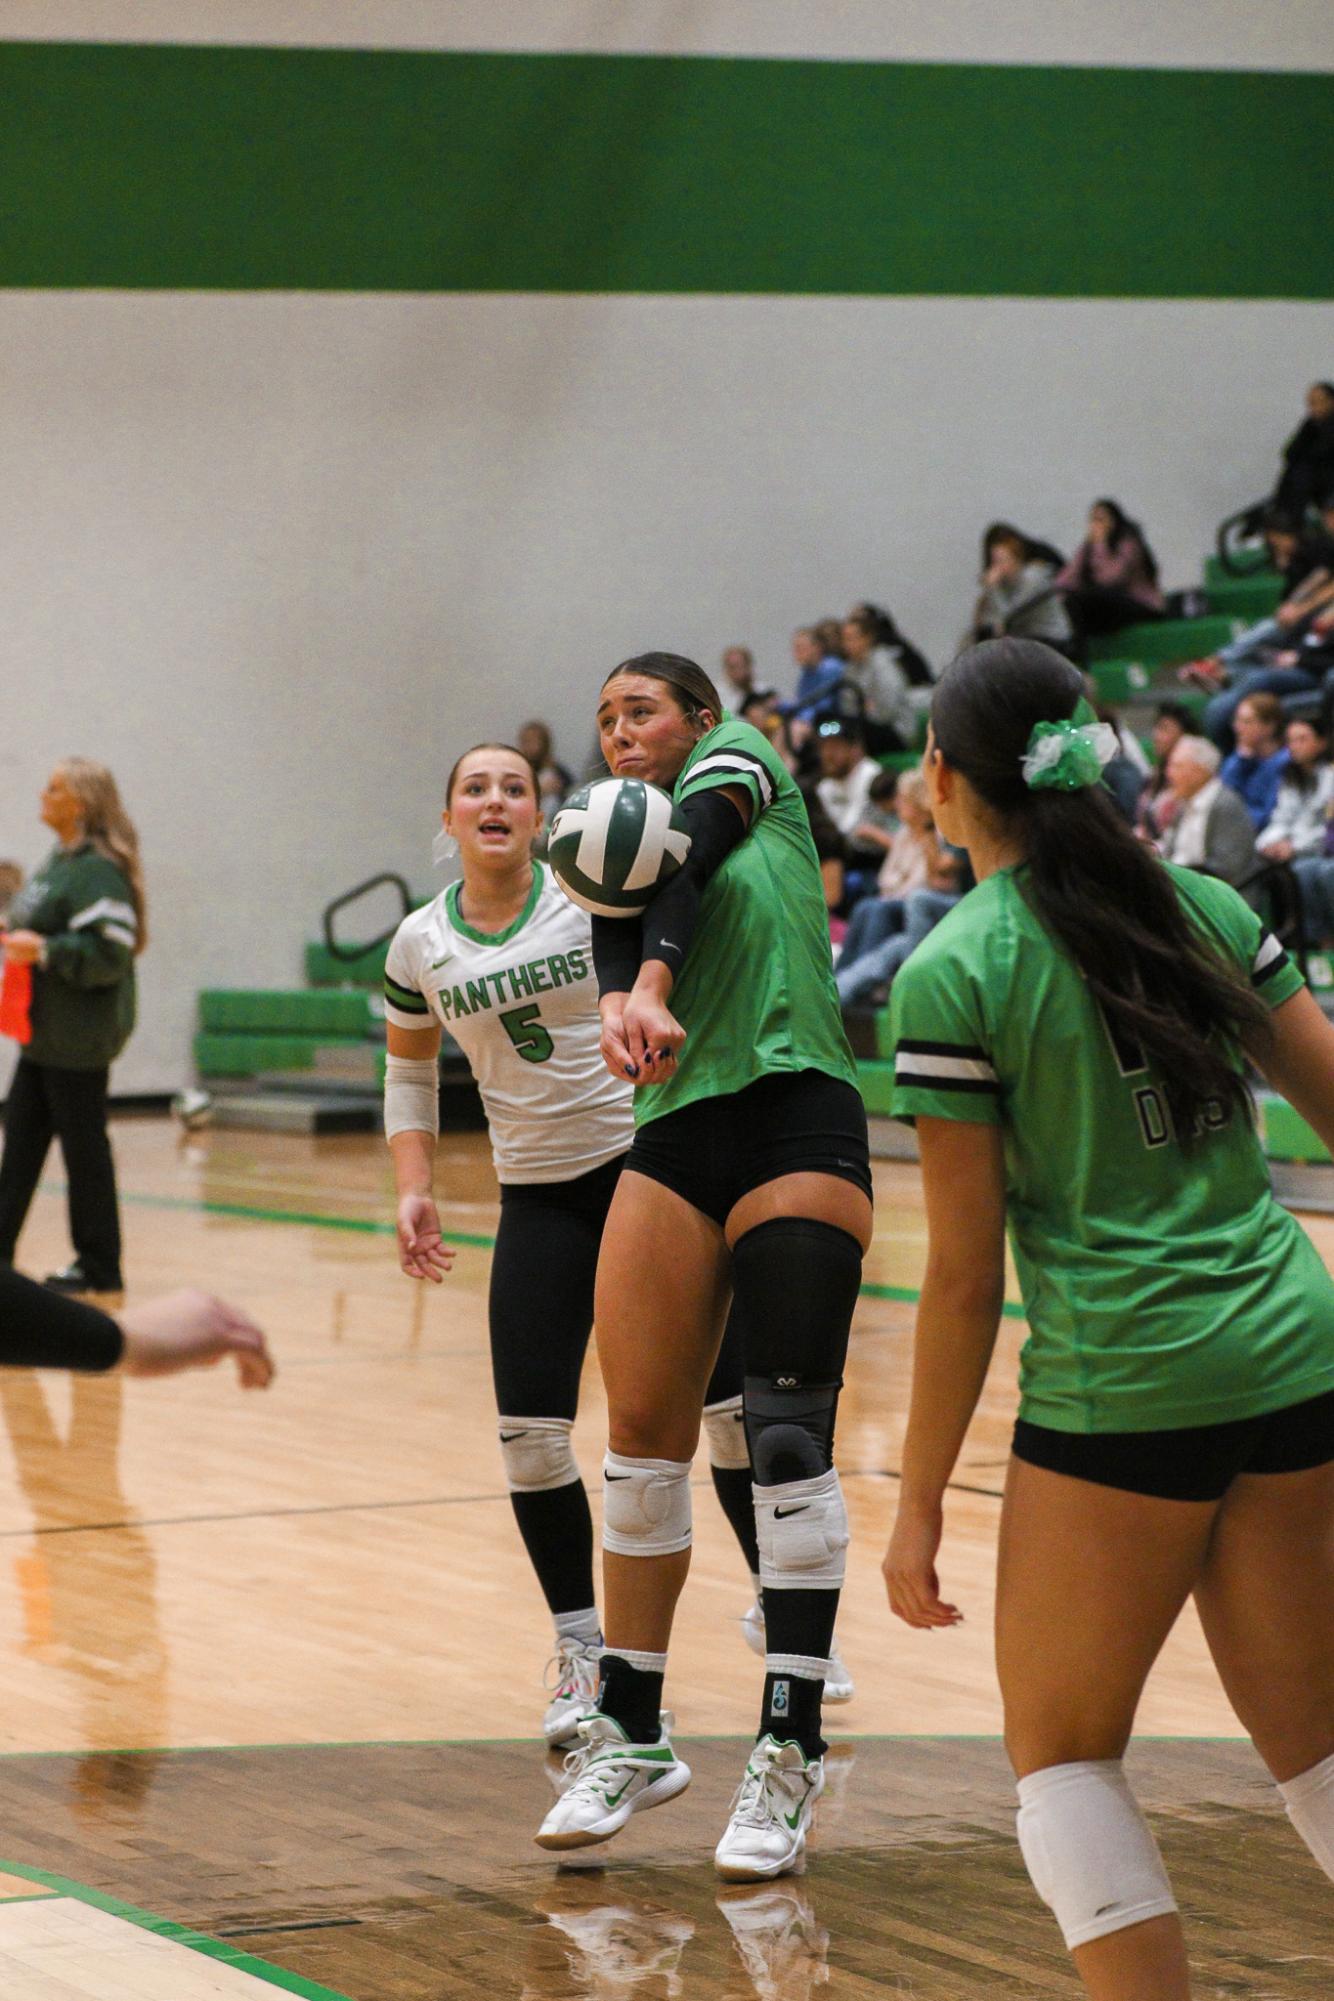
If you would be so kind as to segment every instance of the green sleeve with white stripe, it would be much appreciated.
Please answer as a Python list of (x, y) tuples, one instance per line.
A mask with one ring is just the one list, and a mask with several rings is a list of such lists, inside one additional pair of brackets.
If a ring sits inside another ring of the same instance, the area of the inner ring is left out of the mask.
[(1207, 938), (1248, 977), (1256, 991), (1271, 1010), (1280, 1005), (1306, 984), (1296, 963), (1235, 888), (1217, 878), (1174, 866), (1169, 869), (1178, 895), (1188, 913)]
[(973, 1123), (998, 1124), (1002, 1118), (1000, 1088), (987, 1046), (987, 1038), (976, 991), (956, 961), (937, 951), (908, 959), (896, 975), (891, 990), (891, 1038), (895, 1070), (891, 1101), (892, 1116), (911, 1124), (917, 1117), (933, 1117)]
[(49, 970), (72, 986), (85, 989), (109, 987), (124, 979), (130, 968), (138, 938), (138, 921), (128, 881), (115, 864), (99, 853), (81, 857), (78, 884), (80, 908), (72, 913), (63, 930), (48, 938), (46, 964)]
[(678, 803), (707, 790), (734, 787), (744, 792), (751, 801), (750, 823), (773, 802), (783, 767), (762, 734), (747, 723), (729, 719), (708, 732), (694, 749), (676, 784), (675, 796)]

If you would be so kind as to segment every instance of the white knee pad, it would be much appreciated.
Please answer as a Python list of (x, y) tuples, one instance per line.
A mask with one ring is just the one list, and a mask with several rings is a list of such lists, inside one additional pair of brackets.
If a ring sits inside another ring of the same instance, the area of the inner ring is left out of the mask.
[(849, 1534), (847, 1516), (837, 1472), (833, 1469), (815, 1477), (754, 1489), (761, 1583), (764, 1589), (839, 1589), (843, 1583)]
[(497, 1422), (506, 1478), (511, 1492), (537, 1492), (556, 1489), (576, 1482), (580, 1476), (571, 1445), (572, 1420), (560, 1418), (512, 1418), (501, 1416)]
[(692, 1536), (690, 1480), (691, 1462), (627, 1458), (608, 1451), (604, 1463), (604, 1499), (603, 1548), (619, 1555), (653, 1557), (678, 1553), (690, 1547)]
[(749, 1470), (749, 1456), (744, 1421), (742, 1396), (737, 1396), (705, 1407), (702, 1415), (711, 1466), (723, 1469)]
[(1334, 1755), (1297, 1777), (1278, 1786), (1290, 1821), (1326, 1874), (1334, 1881)]
[(1068, 1950), (1177, 1908), (1154, 1837), (1127, 1783), (1119, 1760), (1072, 1763), (1044, 1768), (1019, 1781), (1018, 1839), (1024, 1860), (1038, 1894), (1053, 1910)]

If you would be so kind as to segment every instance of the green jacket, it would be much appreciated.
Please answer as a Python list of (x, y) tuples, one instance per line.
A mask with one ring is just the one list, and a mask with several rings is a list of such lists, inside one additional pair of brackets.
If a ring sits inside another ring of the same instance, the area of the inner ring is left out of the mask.
[(58, 845), (29, 879), (10, 908), (9, 927), (39, 931), (48, 941), (46, 966), (33, 968), (32, 1038), (22, 1052), (30, 1061), (61, 1068), (93, 1070), (107, 1067), (119, 1054), (134, 1027), (136, 1007), (134, 956), (138, 927), (129, 884), (120, 869), (87, 842), (72, 850)]

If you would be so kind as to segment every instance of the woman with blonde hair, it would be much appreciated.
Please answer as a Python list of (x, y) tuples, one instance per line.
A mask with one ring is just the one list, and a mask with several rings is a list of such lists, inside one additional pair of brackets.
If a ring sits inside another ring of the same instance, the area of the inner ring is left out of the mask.
[(53, 1137), (59, 1137), (67, 1174), (69, 1221), (75, 1260), (46, 1282), (64, 1293), (113, 1292), (121, 1289), (121, 1239), (113, 1160), (107, 1130), (107, 1076), (134, 1026), (136, 999), (134, 959), (147, 942), (146, 910), (137, 835), (109, 769), (90, 760), (70, 757), (55, 767), (41, 796), (41, 818), (56, 836), (56, 845), (14, 901), (2, 945), (6, 962), (32, 969), (29, 1039), (23, 1044), (6, 1105), (4, 1148), (0, 1160), (0, 1263), (10, 1263)]

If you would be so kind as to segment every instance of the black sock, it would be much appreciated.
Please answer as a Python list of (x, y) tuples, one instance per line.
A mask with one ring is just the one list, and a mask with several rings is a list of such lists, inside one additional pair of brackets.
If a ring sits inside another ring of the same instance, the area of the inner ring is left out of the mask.
[(710, 1471), (717, 1498), (740, 1545), (749, 1573), (755, 1577), (760, 1569), (751, 1472), (748, 1467), (720, 1467), (711, 1465)]
[(543, 1491), (518, 1491), (510, 1494), (515, 1518), (548, 1606), (553, 1614), (583, 1610), (595, 1604), (593, 1573), (593, 1530), (588, 1498), (581, 1480)]
[(662, 1672), (637, 1668), (616, 1653), (605, 1653), (602, 1658), (597, 1709), (618, 1723), (632, 1744), (658, 1743), (661, 1733), (660, 1718), (664, 1677)]
[(769, 1734), (781, 1741), (795, 1740), (807, 1758), (822, 1756), (827, 1747), (821, 1732), (821, 1703), (824, 1682), (768, 1669), (765, 1678), (762, 1716), (757, 1738)]

